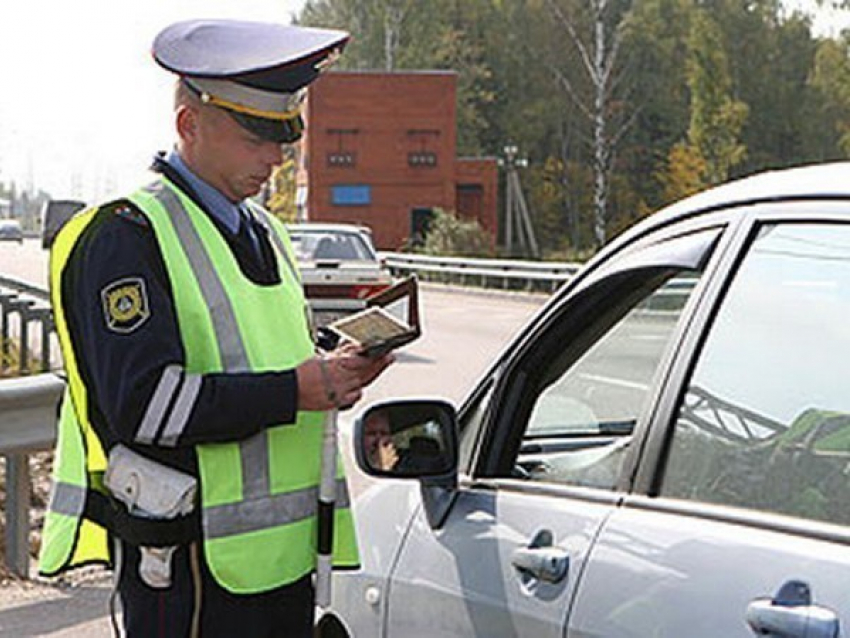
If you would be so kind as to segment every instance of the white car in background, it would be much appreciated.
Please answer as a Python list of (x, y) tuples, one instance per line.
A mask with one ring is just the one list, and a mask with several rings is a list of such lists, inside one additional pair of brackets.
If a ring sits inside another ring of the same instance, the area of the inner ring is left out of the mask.
[(381, 261), (374, 247), (370, 230), (366, 227), (354, 224), (302, 223), (287, 226), (297, 259), (306, 295), (312, 312), (315, 326), (319, 327), (364, 308), (366, 298), (387, 288), (392, 284), (391, 274)]

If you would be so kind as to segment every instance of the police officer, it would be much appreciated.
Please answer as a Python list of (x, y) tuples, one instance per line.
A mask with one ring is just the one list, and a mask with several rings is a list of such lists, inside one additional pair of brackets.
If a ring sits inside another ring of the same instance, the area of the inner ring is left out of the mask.
[[(340, 53), (348, 38), (343, 32), (250, 22), (209, 20), (177, 23), (160, 32), (153, 44), (155, 61), (178, 76), (175, 101), (176, 147), (154, 159), (155, 181), (130, 195), (77, 214), (61, 231), (51, 253), (51, 296), (69, 384), (61, 411), (53, 489), (45, 526), (39, 570), (47, 576), (93, 561), (114, 565), (127, 636), (307, 636), (312, 634), (316, 521), (323, 411), (352, 404), (391, 361), (391, 356), (365, 357), (350, 347), (317, 356), (306, 320), (306, 305), (285, 227), (252, 201), (282, 158), (280, 144), (296, 142), (303, 130), (300, 109), (305, 88)], [(334, 542), (335, 564), (356, 567), (358, 558), (343, 476), (339, 476)]]

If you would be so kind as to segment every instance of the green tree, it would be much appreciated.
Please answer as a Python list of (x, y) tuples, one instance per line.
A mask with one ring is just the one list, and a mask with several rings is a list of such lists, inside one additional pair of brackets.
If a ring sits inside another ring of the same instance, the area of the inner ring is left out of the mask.
[(663, 186), (662, 196), (665, 203), (671, 203), (702, 190), (706, 185), (702, 177), (707, 174), (706, 164), (698, 149), (686, 143), (680, 143), (673, 146), (670, 150), (667, 162), (664, 169), (660, 171), (657, 179)]
[(634, 89), (633, 96), (637, 115), (635, 123), (623, 140), (618, 171), (626, 178), (626, 186), (639, 198), (643, 212), (653, 210), (670, 201), (670, 189), (665, 176), (668, 166), (676, 159), (671, 157), (671, 150), (684, 139), (690, 118), (689, 99), (684, 52), (686, 45), (694, 4), (692, 0), (642, 0), (634, 5), (627, 34)]
[(383, 45), (383, 29), (378, 27), (375, 0), (307, 0), (295, 22), (305, 26), (337, 28), (349, 31), (353, 36), (338, 64), (340, 69), (374, 69), (382, 67)]
[(818, 47), (810, 80), (810, 87), (820, 98), (820, 117), (831, 123), (835, 134), (837, 134), (837, 146), (845, 157), (850, 156), (850, 56), (850, 35), (845, 35), (839, 40), (823, 40)]
[(482, 112), (483, 107), (492, 102), (496, 98), (487, 85), (491, 75), (491, 71), (483, 60), (481, 49), (476, 43), (466, 38), (463, 32), (448, 27), (437, 40), (434, 55), (434, 67), (442, 69), (455, 69), (458, 73), (457, 100), (457, 145), (459, 154), (468, 155), (480, 154), (483, 149), (481, 141), (489, 125)]
[(694, 13), (688, 41), (687, 62), (687, 80), (691, 95), (691, 118), (687, 136), (689, 144), (697, 150), (705, 162), (704, 181), (709, 184), (716, 184), (726, 180), (729, 175), (730, 168), (740, 163), (745, 156), (746, 148), (740, 141), (740, 133), (748, 113), (747, 105), (733, 98), (730, 93), (731, 85), (727, 60), (719, 27), (706, 10), (699, 10)]
[(507, 144), (517, 145), (530, 164), (521, 177), (541, 248), (549, 255), (599, 244), (599, 209), (604, 209), (605, 238), (662, 205), (718, 181), (771, 167), (847, 156), (850, 149), (850, 103), (847, 74), (848, 42), (812, 36), (810, 17), (775, 0), (427, 0), (309, 0), (298, 18), (300, 23), (345, 28), (354, 36), (339, 66), (349, 69), (386, 69), (389, 57), (393, 69), (452, 69), (458, 72), (458, 137), (460, 153), (500, 155)]

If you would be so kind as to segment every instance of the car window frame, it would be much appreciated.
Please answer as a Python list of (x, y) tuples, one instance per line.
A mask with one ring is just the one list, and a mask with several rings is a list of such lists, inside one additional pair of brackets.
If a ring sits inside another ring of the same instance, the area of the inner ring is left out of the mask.
[[(671, 227), (662, 227), (623, 245), (617, 252), (617, 262), (600, 261), (579, 280), (568, 283), (521, 334), (493, 369), (494, 390), (488, 399), (490, 403), (469, 469), (474, 481), (511, 481), (503, 476), (507, 458), (513, 458), (525, 428), (510, 428), (519, 411), (518, 404), (528, 383), (527, 370), (533, 368), (534, 349), (540, 350), (539, 339), (559, 339), (561, 335), (576, 331), (587, 337), (586, 326), (594, 317), (593, 302), (605, 297), (612, 288), (626, 283), (632, 277), (647, 278), (649, 271), (659, 271), (658, 254), (652, 255), (650, 249), (670, 240), (717, 228), (713, 248), (707, 251), (709, 264), (714, 262), (727, 233), (724, 229), (730, 222), (726, 215), (714, 216), (709, 220), (684, 220)], [(682, 313), (667, 350), (674, 348), (681, 340), (681, 332), (689, 320), (695, 298), (701, 295), (702, 279), (697, 285)], [(641, 415), (633, 434), (636, 444), (628, 456), (635, 455), (643, 445), (646, 415)], [(657, 373), (666, 374), (670, 356), (668, 351), (661, 360)], [(633, 462), (629, 459), (624, 465), (624, 475), (633, 476)], [(564, 484), (554, 487), (572, 490), (584, 489)], [(552, 489), (552, 485), (537, 483), (537, 488)], [(615, 491), (629, 488), (620, 482)], [(599, 337), (597, 332), (587, 343), (593, 343)], [(570, 321), (564, 325), (563, 317), (570, 317)], [(649, 260), (641, 257), (642, 252)]]

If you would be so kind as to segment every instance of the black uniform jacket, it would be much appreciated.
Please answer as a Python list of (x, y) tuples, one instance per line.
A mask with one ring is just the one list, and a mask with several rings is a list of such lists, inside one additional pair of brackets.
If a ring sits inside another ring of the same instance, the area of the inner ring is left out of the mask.
[[(262, 373), (204, 374), (186, 425), (177, 441), (164, 441), (162, 429), (183, 386), (185, 354), (180, 339), (171, 286), (150, 222), (129, 202), (121, 199), (101, 207), (72, 250), (61, 284), (61, 292), (77, 363), (90, 396), (89, 419), (107, 449), (118, 441), (155, 460), (198, 475), (193, 445), (200, 443), (233, 441), (247, 437), (268, 426), (294, 422), (297, 408), (297, 387), (294, 369)], [(234, 235), (216, 222), (235, 254), (246, 277), (258, 283), (272, 284), (279, 281), (276, 259), (264, 228), (258, 228), (260, 252), (243, 235)], [(165, 371), (168, 366), (178, 366), (180, 380), (170, 391), (170, 404), (157, 427), (152, 441), (139, 441), (139, 428)], [(129, 321), (115, 323), (116, 307), (109, 294), (129, 283), (147, 312), (129, 312)], [(164, 173), (198, 203), (197, 197), (162, 158), (157, 158), (153, 169)]]

